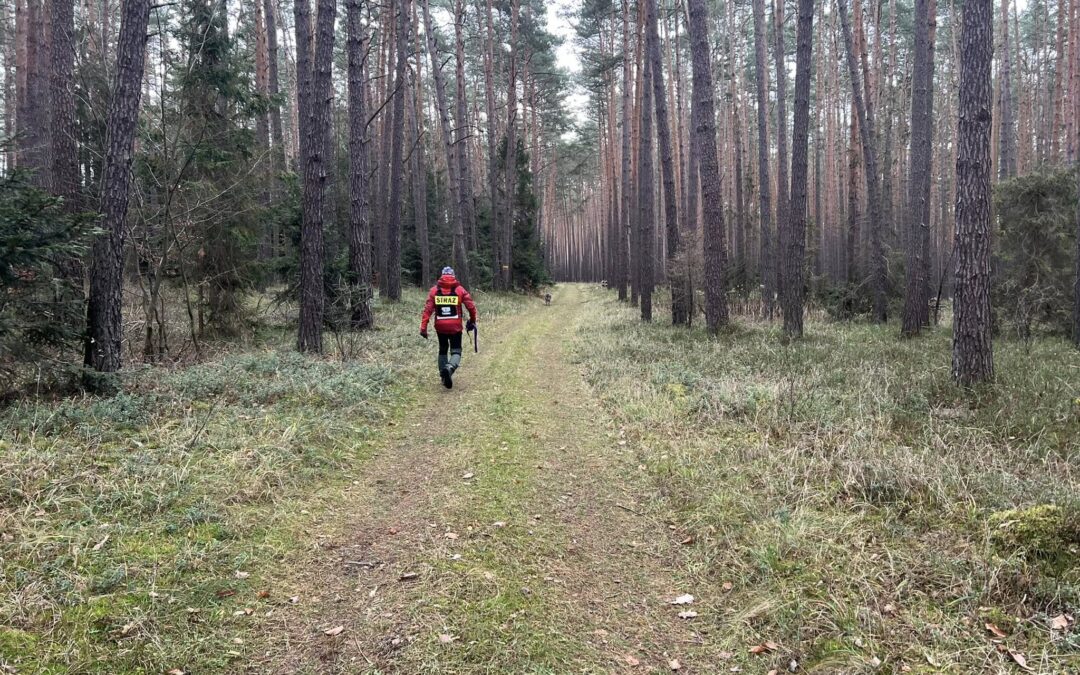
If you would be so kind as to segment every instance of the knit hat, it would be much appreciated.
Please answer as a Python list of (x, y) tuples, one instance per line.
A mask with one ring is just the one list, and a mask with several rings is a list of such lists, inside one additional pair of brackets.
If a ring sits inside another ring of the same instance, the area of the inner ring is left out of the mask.
[(453, 268), (449, 266), (447, 266), (442, 269), (441, 274), (443, 275), (456, 276), (456, 275)]

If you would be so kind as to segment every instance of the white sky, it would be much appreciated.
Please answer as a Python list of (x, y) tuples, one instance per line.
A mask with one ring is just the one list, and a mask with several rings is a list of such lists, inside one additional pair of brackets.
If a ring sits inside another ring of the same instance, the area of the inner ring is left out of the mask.
[(548, 31), (563, 39), (563, 44), (556, 49), (557, 64), (571, 73), (570, 88), (566, 98), (566, 105), (579, 123), (584, 123), (589, 117), (587, 112), (588, 96), (577, 84), (576, 74), (581, 73), (581, 65), (577, 46), (574, 41), (575, 31), (566, 15), (575, 10), (580, 3), (576, 0), (549, 0), (546, 7), (546, 18)]

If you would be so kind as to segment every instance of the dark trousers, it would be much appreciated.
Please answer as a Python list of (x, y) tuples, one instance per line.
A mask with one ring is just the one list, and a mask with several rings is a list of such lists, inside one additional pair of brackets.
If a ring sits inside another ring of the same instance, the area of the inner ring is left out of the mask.
[(462, 350), (463, 338), (463, 333), (449, 334), (437, 333), (439, 344), (439, 354), (445, 356), (451, 351), (460, 354)]
[[(438, 366), (441, 373), (443, 368), (448, 366), (452, 371), (456, 371), (461, 362), (463, 334), (461, 333), (451, 334), (437, 333), (439, 344), (439, 351)], [(449, 358), (447, 355), (449, 351)]]

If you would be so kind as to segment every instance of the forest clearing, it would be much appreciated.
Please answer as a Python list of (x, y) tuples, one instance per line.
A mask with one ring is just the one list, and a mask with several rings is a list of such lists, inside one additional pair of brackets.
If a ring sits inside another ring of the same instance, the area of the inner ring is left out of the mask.
[(0, 13), (0, 673), (782, 673), (1080, 673), (1080, 0), (5, 0)]

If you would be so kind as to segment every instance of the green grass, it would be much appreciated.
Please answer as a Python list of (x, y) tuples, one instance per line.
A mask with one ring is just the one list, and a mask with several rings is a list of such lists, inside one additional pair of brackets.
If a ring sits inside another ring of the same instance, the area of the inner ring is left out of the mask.
[[(876, 658), (895, 673), (905, 664), (916, 672), (1003, 672), (1016, 665), (990, 642), (984, 623), (995, 623), (1009, 634), (1003, 644), (1022, 653), (1039, 673), (1080, 670), (1080, 631), (1050, 633), (1049, 619), (1064, 612), (1080, 616), (1080, 473), (1080, 354), (1064, 342), (1040, 340), (1029, 347), (1001, 340), (994, 345), (998, 383), (969, 393), (949, 383), (949, 333), (944, 327), (916, 340), (900, 341), (895, 326), (810, 322), (806, 339), (783, 347), (777, 327), (736, 319), (736, 326), (717, 339), (666, 325), (667, 317), (643, 326), (634, 312), (595, 290), (579, 329), (575, 353), (593, 390), (617, 420), (654, 480), (657, 514), (693, 535), (694, 543), (680, 548), (679, 565), (708, 610), (711, 632), (749, 665), (785, 668), (793, 657), (808, 672), (860, 672)], [(1005, 510), (1055, 504), (1062, 514), (1051, 534), (1057, 555), (1043, 557), (995, 532)], [(748, 657), (747, 646), (773, 639), (782, 649), (766, 657)]]
[[(245, 658), (252, 613), (265, 613), (286, 600), (265, 585), (278, 562), (309, 544), (304, 528), (345, 483), (361, 472), (371, 449), (417, 395), (420, 383), (432, 378), (435, 347), (416, 336), (422, 294), (407, 290), (403, 304), (377, 308), (378, 331), (326, 338), (328, 356), (308, 359), (292, 351), (293, 335), (272, 318), (244, 344), (220, 345), (217, 357), (182, 370), (134, 366), (123, 375), (121, 393), (109, 399), (83, 398), (19, 403), (0, 412), (0, 663), (27, 672), (158, 672), (198, 663), (200, 672), (231, 669)], [(522, 298), (479, 295), (484, 321), (521, 310)]]

